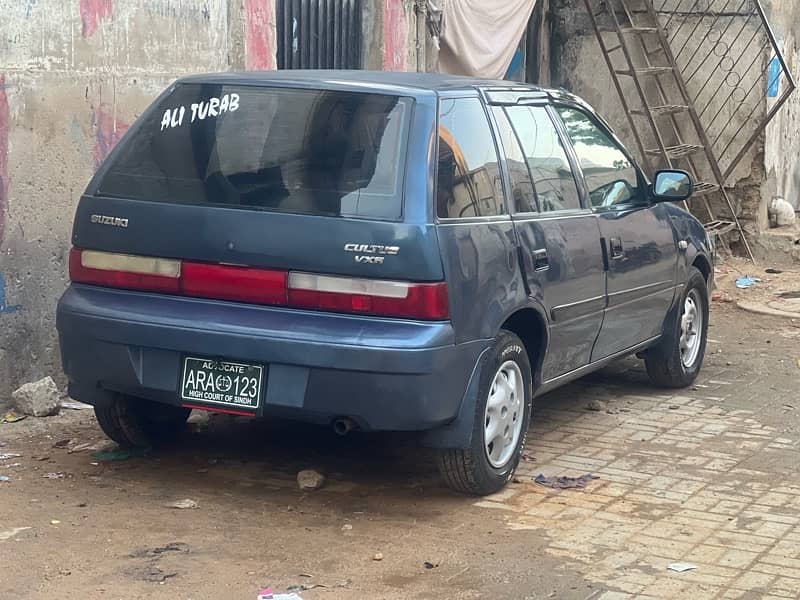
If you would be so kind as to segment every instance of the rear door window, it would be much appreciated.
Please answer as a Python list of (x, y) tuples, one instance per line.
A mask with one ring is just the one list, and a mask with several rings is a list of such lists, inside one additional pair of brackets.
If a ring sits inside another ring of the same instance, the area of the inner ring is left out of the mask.
[(576, 210), (582, 208), (577, 186), (567, 155), (556, 128), (545, 107), (541, 106), (515, 106), (507, 108), (507, 113), (514, 127), (526, 157), (539, 203), (539, 207), (542, 212)]
[(493, 111), (497, 125), (497, 131), (505, 156), (505, 160), (508, 173), (512, 200), (512, 209), (515, 214), (526, 213), (533, 213), (538, 211), (535, 192), (525, 156), (516, 133), (511, 125), (503, 108), (494, 106)]
[(203, 84), (181, 84), (150, 113), (114, 157), (98, 186), (100, 195), (169, 203), (224, 206), (316, 215), (364, 217), (396, 220), (402, 216), (402, 193), (408, 126), (413, 99), (377, 94), (338, 91)]
[(500, 176), (498, 156), (492, 132), (481, 101), (477, 98), (440, 99), (439, 116), (439, 134), (437, 176), (437, 213), (440, 218), (463, 218), (502, 215), (504, 211), (504, 196)]

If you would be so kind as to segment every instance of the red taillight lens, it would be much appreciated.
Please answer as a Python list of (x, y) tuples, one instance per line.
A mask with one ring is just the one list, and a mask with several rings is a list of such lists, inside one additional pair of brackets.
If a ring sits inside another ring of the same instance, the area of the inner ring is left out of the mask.
[(412, 283), (337, 277), (291, 272), (289, 276), (289, 306), (311, 309), (426, 320), (446, 320), (449, 314), (447, 288), (445, 283)]
[(232, 266), (184, 262), (182, 268), (181, 285), (182, 293), (188, 296), (273, 305), (287, 305), (287, 272)]
[(450, 316), (446, 283), (415, 283), (339, 277), (228, 265), (212, 264), (75, 249), (71, 249), (69, 263), (70, 277), (73, 282), (125, 289), (167, 293), (187, 296), (327, 311), (424, 320), (446, 320)]

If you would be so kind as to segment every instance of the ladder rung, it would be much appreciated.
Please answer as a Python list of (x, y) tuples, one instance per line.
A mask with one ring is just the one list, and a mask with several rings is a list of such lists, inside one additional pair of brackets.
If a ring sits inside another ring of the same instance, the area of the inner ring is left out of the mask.
[[(698, 152), (703, 151), (704, 147), (700, 145), (688, 144), (678, 144), (680, 145), (670, 146), (665, 148), (666, 154), (669, 158), (676, 159), (682, 158), (691, 154)], [(659, 156), (664, 154), (661, 149), (646, 149), (647, 154), (652, 155)]]
[(705, 224), (704, 225), (705, 230), (710, 234), (718, 236), (723, 235), (731, 231), (736, 228), (736, 224), (734, 222), (722, 221), (713, 221)]
[(599, 28), (600, 32), (609, 33), (636, 34), (640, 35), (657, 33), (658, 29), (655, 27), (623, 26), (618, 27), (606, 26), (600, 26)]
[(652, 75), (654, 76), (673, 72), (672, 67), (649, 67), (647, 68), (642, 68), (634, 69), (633, 71), (629, 70), (616, 70), (615, 72), (620, 75), (634, 76), (632, 74), (641, 75)]
[(719, 190), (720, 186), (716, 184), (708, 182), (696, 182), (694, 188), (694, 196), (700, 196), (708, 194)]
[[(687, 111), (690, 107), (683, 105), (665, 105), (663, 106), (654, 106), (649, 108), (650, 112), (656, 115), (672, 115)], [(642, 115), (646, 114), (646, 110), (632, 110), (632, 114)]]
[(613, 52), (617, 50), (622, 49), (623, 46), (621, 44), (606, 48), (606, 52), (609, 53)]

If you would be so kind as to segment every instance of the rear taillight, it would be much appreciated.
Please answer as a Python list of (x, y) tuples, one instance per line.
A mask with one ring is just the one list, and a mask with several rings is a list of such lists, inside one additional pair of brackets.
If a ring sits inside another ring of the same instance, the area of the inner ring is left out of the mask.
[(70, 278), (73, 282), (109, 287), (269, 305), (284, 306), (324, 311), (425, 320), (446, 320), (449, 315), (447, 288), (445, 283), (416, 283), (341, 277), (304, 273), (146, 257), (76, 249), (72, 249), (70, 255)]
[(291, 272), (289, 276), (289, 285), (288, 296), (290, 305), (315, 310), (325, 310), (382, 316), (401, 317), (428, 320), (443, 320), (448, 318), (448, 304), (447, 289), (445, 283), (412, 283), (327, 276), (303, 273)]
[(69, 272), (71, 281), (108, 287), (170, 293), (180, 293), (181, 261), (118, 254), (77, 249), (73, 248), (70, 253)]

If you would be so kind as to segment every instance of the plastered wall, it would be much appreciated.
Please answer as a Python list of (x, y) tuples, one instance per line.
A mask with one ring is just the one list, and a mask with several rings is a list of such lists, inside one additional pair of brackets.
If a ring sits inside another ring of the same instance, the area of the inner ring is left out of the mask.
[[(160, 91), (181, 74), (237, 69), (261, 70), (275, 68), (276, 47), (275, 0), (0, 0), (0, 404), (21, 384), (50, 374), (63, 384), (55, 328), (55, 305), (67, 282), (67, 263), (72, 219), (78, 198), (95, 170), (140, 113)], [(403, 70), (415, 68), (414, 4), (407, 0), (375, 0), (364, 2), (362, 58), (364, 68)]]

